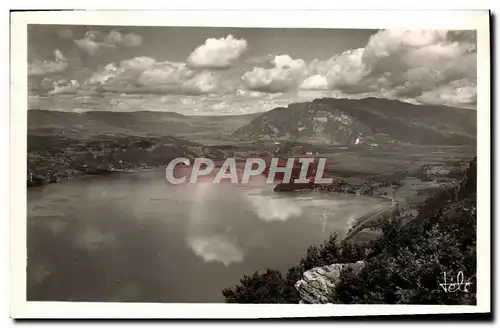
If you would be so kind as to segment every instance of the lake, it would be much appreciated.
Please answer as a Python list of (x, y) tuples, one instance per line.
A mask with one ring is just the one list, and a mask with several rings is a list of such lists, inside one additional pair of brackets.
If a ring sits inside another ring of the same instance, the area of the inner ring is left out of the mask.
[(243, 275), (268, 268), (283, 270), (297, 264), (309, 245), (322, 243), (333, 232), (341, 238), (347, 233), (350, 224), (356, 217), (383, 209), (387, 204), (376, 198), (355, 195), (305, 191), (286, 193), (274, 193), (272, 185), (258, 183), (242, 185), (200, 183), (193, 185), (172, 185), (167, 183), (162, 170), (134, 173), (120, 173), (57, 183), (28, 189), (27, 200), (27, 230), (28, 246), (27, 291), (28, 300), (51, 301), (129, 301), (152, 302), (224, 302), (221, 289), (234, 286)]

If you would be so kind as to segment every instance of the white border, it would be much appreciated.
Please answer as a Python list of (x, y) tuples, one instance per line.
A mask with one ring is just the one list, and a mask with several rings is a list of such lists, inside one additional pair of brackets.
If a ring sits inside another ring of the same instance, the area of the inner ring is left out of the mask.
[[(11, 300), (11, 317), (18, 318), (254, 318), (344, 316), (406, 314), (456, 313), (490, 312), (490, 176), (490, 76), (489, 13), (484, 11), (289, 11), (225, 11), (135, 11), (19, 12), (11, 14), (11, 54), (10, 189)], [(478, 38), (478, 175), (478, 205), (477, 248), (478, 262), (477, 277), (480, 288), (477, 294), (478, 306), (398, 305), (260, 305), (234, 304), (170, 304), (126, 303), (26, 302), (26, 192), (27, 78), (27, 24), (133, 25), (140, 26), (214, 26), (237, 27), (296, 27), (337, 28), (476, 29)]]

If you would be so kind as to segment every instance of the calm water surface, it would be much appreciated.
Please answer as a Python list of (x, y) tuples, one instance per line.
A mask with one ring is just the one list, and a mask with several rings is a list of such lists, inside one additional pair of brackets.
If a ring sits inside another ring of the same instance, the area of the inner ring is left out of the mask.
[(177, 302), (223, 302), (222, 289), (236, 284), (243, 275), (268, 268), (284, 270), (298, 263), (309, 245), (322, 243), (333, 231), (341, 238), (347, 233), (349, 221), (360, 215), (383, 208), (385, 204), (376, 199), (362, 196), (313, 192), (273, 193), (271, 185), (214, 185), (207, 183), (185, 186), (175, 186), (167, 183), (161, 170), (137, 173), (127, 173), (62, 182), (28, 190), (28, 300), (39, 300)]

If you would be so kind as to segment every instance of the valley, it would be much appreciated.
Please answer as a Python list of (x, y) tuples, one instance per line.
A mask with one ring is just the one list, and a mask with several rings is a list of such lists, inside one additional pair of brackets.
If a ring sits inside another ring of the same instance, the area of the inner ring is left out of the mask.
[[(145, 170), (164, 170), (167, 164), (176, 157), (207, 157), (220, 164), (229, 157), (243, 160), (254, 155), (285, 158), (307, 155), (326, 158), (326, 176), (334, 179), (333, 184), (314, 187), (317, 192), (333, 192), (388, 197), (398, 204), (397, 210), (409, 217), (414, 216), (419, 203), (433, 193), (460, 180), (467, 164), (475, 155), (475, 112), (461, 109), (437, 109), (380, 99), (345, 100), (339, 99), (318, 99), (310, 103), (292, 104), (287, 108), (278, 108), (265, 113), (237, 116), (186, 116), (175, 113), (149, 112), (90, 112), (76, 113), (35, 110), (28, 111), (28, 131), (27, 186), (32, 187), (86, 176)], [(373, 219), (361, 226), (365, 218), (360, 218), (350, 226), (360, 232), (360, 236), (374, 234), (368, 230), (376, 230), (378, 221)], [(449, 115), (447, 121), (439, 121), (442, 112), (456, 110), (457, 116)], [(395, 108), (396, 104), (406, 108)]]

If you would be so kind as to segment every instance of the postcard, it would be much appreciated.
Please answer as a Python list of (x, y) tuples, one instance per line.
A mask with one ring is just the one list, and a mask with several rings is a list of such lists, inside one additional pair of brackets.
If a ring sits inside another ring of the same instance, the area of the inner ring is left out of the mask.
[(15, 318), (275, 318), (490, 312), (490, 229), (490, 20), (488, 11), (316, 11), (56, 11), (11, 13), (11, 316)]

